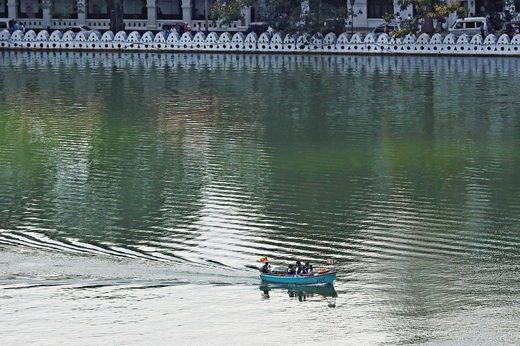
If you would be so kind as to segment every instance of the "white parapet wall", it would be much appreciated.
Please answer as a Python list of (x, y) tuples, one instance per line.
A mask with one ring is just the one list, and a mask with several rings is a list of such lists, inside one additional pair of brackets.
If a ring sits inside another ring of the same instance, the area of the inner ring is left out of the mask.
[(359, 34), (350, 35), (342, 34), (338, 37), (332, 33), (323, 36), (269, 34), (265, 32), (259, 36), (253, 33), (247, 35), (224, 32), (220, 34), (212, 32), (207, 35), (186, 33), (180, 36), (174, 32), (167, 36), (163, 33), (155, 34), (147, 32), (141, 36), (137, 31), (112, 33), (106, 32), (102, 34), (94, 33), (87, 36), (82, 33), (75, 34), (71, 31), (63, 32), (57, 30), (49, 33), (45, 31), (36, 34), (32, 31), (25, 33), (18, 31), (11, 33), (4, 29), (0, 34), (0, 49), (41, 50), (132, 51), (172, 52), (172, 51), (265, 53), (340, 54), (415, 55), (520, 56), (520, 36), (515, 36), (511, 41), (507, 35), (482, 37), (477, 35), (471, 37), (464, 35), (457, 37), (451, 34), (444, 36), (437, 34), (430, 37), (425, 34), (418, 37), (411, 35), (401, 38), (396, 38), (383, 34), (377, 36), (370, 34), (363, 36)]

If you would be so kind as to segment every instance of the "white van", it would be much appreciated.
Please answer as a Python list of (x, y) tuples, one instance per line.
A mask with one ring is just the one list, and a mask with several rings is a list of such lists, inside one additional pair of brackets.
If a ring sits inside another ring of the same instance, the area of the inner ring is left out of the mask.
[(450, 33), (457, 35), (465, 34), (470, 35), (480, 34), (484, 37), (490, 33), (490, 29), (491, 27), (489, 22), (486, 17), (467, 17), (469, 18), (460, 19), (456, 20), (452, 27), (448, 29)]

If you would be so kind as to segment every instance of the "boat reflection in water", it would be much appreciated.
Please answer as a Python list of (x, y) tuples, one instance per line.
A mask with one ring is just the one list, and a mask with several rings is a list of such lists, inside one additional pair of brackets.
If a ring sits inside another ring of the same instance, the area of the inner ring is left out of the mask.
[(259, 287), (262, 292), (262, 299), (271, 299), (270, 291), (287, 291), (288, 294), (291, 300), (297, 300), (301, 302), (321, 300), (327, 301), (329, 307), (336, 307), (336, 297), (338, 296), (333, 284), (305, 286), (291, 285), (269, 284), (265, 283), (259, 286)]

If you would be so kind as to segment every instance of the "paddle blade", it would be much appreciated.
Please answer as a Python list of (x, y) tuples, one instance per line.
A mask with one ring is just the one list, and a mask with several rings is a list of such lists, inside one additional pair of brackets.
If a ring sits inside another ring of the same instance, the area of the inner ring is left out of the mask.
[(264, 262), (268, 261), (268, 257), (266, 256), (261, 258), (260, 257), (259, 262)]
[(335, 263), (335, 259), (331, 258), (332, 259), (327, 259), (326, 262), (328, 265), (334, 265)]

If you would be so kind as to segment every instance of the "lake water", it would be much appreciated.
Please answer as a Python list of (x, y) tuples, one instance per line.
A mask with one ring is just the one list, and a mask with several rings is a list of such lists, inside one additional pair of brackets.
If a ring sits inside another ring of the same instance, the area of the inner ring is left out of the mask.
[[(0, 341), (3, 345), (57, 344), (343, 344), (512, 344), (520, 342), (520, 101), (519, 95), (520, 59), (467, 58), (152, 54), (28, 53), (0, 52), (0, 310), (2, 314)], [(269, 256), (275, 266), (308, 259), (319, 269), (327, 258), (336, 258), (339, 274), (334, 287), (276, 288), (262, 286), (254, 267), (261, 256)]]

